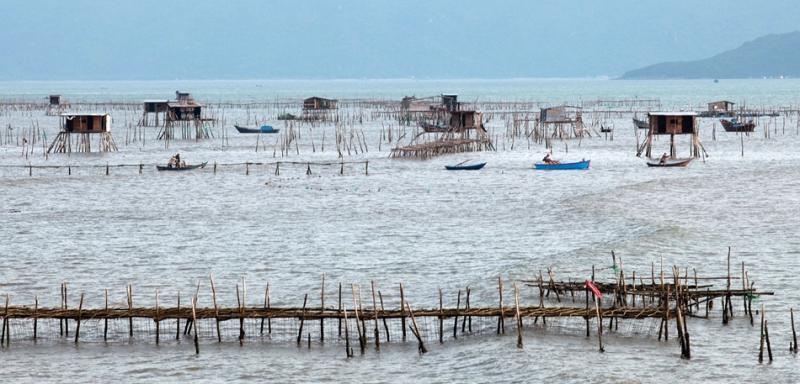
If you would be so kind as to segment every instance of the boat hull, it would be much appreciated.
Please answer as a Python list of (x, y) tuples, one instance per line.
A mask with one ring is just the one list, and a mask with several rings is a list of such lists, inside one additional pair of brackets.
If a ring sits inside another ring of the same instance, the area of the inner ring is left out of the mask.
[(444, 167), (448, 170), (454, 171), (459, 170), (479, 170), (483, 168), (486, 164), (486, 162), (474, 164), (466, 165), (452, 165), (454, 166), (447, 165)]
[(726, 120), (720, 120), (723, 127), (726, 132), (754, 132), (755, 128), (755, 124), (752, 122), (742, 123), (738, 123)]
[(584, 161), (568, 163), (551, 164), (541, 163), (535, 163), (533, 167), (537, 170), (584, 170), (589, 169), (590, 164), (590, 160), (586, 160)]
[(634, 125), (638, 128), (636, 129), (649, 129), (649, 122), (641, 120), (635, 119), (634, 117), (633, 121)]
[(251, 128), (234, 125), (239, 133), (252, 134), (264, 133), (265, 134), (271, 133), (275, 133), (279, 132), (279, 129), (275, 128), (266, 125), (259, 128)]
[(183, 167), (172, 167), (166, 166), (156, 165), (157, 170), (160, 171), (187, 171), (200, 168), (204, 168), (207, 164), (207, 162), (202, 162), (204, 163), (193, 165), (191, 165)]
[(693, 158), (686, 159), (681, 159), (669, 160), (663, 163), (657, 160), (647, 162), (648, 167), (686, 167), (692, 162)]

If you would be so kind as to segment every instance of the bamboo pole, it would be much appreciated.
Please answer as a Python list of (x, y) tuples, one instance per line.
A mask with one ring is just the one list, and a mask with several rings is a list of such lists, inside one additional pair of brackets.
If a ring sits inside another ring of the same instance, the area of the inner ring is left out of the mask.
[(304, 300), (302, 308), (303, 314), (300, 319), (299, 330), (297, 338), (297, 342), (298, 346), (301, 343), (303, 326), (305, 318), (305, 311), (308, 295), (309, 294), (305, 294), (304, 296)]
[(378, 313), (376, 299), (374, 281), (371, 280), (370, 283), (371, 285), (372, 299), (374, 318), (374, 334), (376, 350), (380, 352), (380, 339), (379, 334), (378, 317)]
[(793, 308), (790, 308), (790, 319), (792, 334), (792, 341), (790, 344), (790, 352), (797, 354), (798, 350), (797, 339), (797, 335), (796, 335), (794, 318), (793, 313)]
[(425, 353), (428, 351), (425, 347), (416, 321), (412, 310), (410, 305), (408, 302), (405, 303), (411, 320), (412, 326), (413, 324), (412, 332), (418, 341), (418, 351), (421, 353)]
[(194, 343), (196, 354), (199, 355), (199, 342), (197, 322), (196, 312), (197, 296), (198, 295), (195, 295), (192, 301), (192, 320), (194, 331)]
[[(216, 331), (218, 338), (218, 342), (222, 342), (222, 338), (221, 336), (219, 315), (218, 306), (216, 298), (216, 294), (215, 283), (212, 274), (209, 277), (212, 294), (212, 303), (214, 307), (215, 315)], [(238, 290), (237, 292), (237, 301), (238, 299)]]
[[(322, 277), (322, 279), (320, 293), (320, 301), (321, 305), (320, 306), (322, 312), (323, 310), (324, 313), (325, 307), (325, 275), (323, 272)], [(324, 318), (320, 317), (320, 342), (324, 342)]]
[(156, 312), (154, 320), (155, 324), (156, 334), (156, 345), (158, 345), (160, 340), (160, 325), (159, 302), (159, 291), (157, 287), (155, 290), (155, 312)]
[(517, 323), (517, 347), (521, 349), (523, 348), (523, 325), (522, 318), (520, 314), (519, 297), (519, 293), (518, 288), (516, 283), (514, 283), (515, 299), (515, 310), (516, 314), (515, 315)]
[(406, 339), (406, 324), (405, 313), (404, 313), (406, 305), (405, 304), (403, 284), (401, 283), (399, 284), (400, 290), (400, 296), (401, 318), (402, 340), (403, 341), (407, 340)]
[[(180, 338), (180, 317), (176, 317), (176, 338), (174, 339), (179, 340)], [(177, 308), (179, 312), (180, 310), (180, 290), (178, 290), (177, 295)]]

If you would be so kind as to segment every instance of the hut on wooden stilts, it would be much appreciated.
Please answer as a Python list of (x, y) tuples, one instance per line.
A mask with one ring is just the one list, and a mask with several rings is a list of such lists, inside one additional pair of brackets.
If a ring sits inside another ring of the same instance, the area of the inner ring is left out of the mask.
[(46, 153), (69, 153), (73, 151), (73, 135), (78, 137), (75, 150), (77, 152), (91, 152), (91, 139), (94, 135), (99, 136), (98, 147), (100, 152), (109, 152), (118, 150), (110, 131), (111, 129), (111, 116), (106, 113), (82, 114), (68, 114), (61, 114), (62, 119), (61, 130), (49, 147)]

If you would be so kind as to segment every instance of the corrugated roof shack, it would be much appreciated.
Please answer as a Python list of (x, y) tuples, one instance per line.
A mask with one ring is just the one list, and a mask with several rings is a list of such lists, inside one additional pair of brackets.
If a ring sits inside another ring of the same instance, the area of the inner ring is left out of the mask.
[(450, 112), (450, 121), (449, 126), (452, 131), (457, 132), (474, 129), (485, 131), (482, 120), (482, 113), (472, 110), (460, 110)]
[(647, 157), (651, 159), (653, 140), (654, 136), (663, 135), (670, 135), (670, 142), (669, 155), (673, 158), (677, 158), (677, 152), (675, 142), (676, 135), (690, 135), (690, 157), (700, 157), (701, 151), (704, 150), (699, 139), (699, 130), (697, 122), (697, 114), (694, 112), (653, 112), (648, 114), (648, 124), (649, 122), (648, 136), (637, 153), (639, 157), (644, 150)]
[(711, 112), (722, 113), (722, 112), (726, 113), (732, 111), (734, 103), (726, 100), (722, 100), (720, 101), (716, 101), (708, 103), (708, 111)]
[(564, 139), (581, 138), (585, 136), (591, 137), (590, 131), (585, 128), (582, 118), (581, 107), (563, 105), (540, 109), (534, 133), (534, 138), (538, 141), (540, 137), (545, 139), (546, 146), (550, 148), (549, 139)]
[[(176, 96), (175, 100), (166, 102), (165, 122), (161, 131), (158, 136), (158, 139), (166, 140), (177, 139), (192, 139), (196, 140), (209, 138), (213, 136), (211, 128), (206, 122), (211, 122), (213, 126), (215, 120), (212, 118), (203, 118), (203, 111), (204, 106), (196, 101), (188, 92), (175, 91)], [(164, 108), (163, 101), (157, 101), (149, 106), (155, 109)], [(177, 124), (180, 134), (176, 135), (175, 128)], [(145, 110), (145, 114), (149, 113)]]
[(154, 115), (154, 125), (158, 127), (160, 117), (164, 115), (164, 121), (166, 121), (166, 114), (168, 111), (168, 100), (145, 100), (143, 103), (143, 114), (141, 124), (143, 126), (150, 126), (150, 115)]
[(700, 113), (699, 116), (704, 117), (730, 117), (734, 115), (734, 111), (733, 107), (735, 103), (725, 100), (716, 101), (707, 103), (707, 110)]
[[(100, 152), (118, 151), (111, 134), (111, 116), (107, 113), (84, 113), (80, 114), (66, 113), (61, 115), (61, 130), (49, 147), (47, 152), (62, 153), (70, 153), (74, 144), (77, 152), (91, 152), (91, 139), (95, 134), (98, 138), (98, 147)], [(78, 137), (73, 144), (73, 135)]]
[(315, 96), (307, 98), (303, 101), (303, 111), (314, 111), (329, 110), (336, 109), (338, 101), (334, 99), (330, 99)]
[(45, 114), (49, 116), (58, 115), (62, 113), (68, 106), (68, 105), (62, 97), (61, 95), (51, 94), (53, 95), (48, 95), (47, 99), (48, 103), (47, 108)]
[(184, 92), (176, 91), (176, 99), (167, 103), (167, 122), (178, 121), (194, 121), (202, 119), (202, 111), (203, 105), (196, 102), (189, 92)]

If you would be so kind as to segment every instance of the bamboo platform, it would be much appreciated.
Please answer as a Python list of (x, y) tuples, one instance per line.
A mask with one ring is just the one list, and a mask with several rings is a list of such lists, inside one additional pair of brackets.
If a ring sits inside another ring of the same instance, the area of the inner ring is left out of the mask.
[(458, 153), (482, 151), (491, 148), (491, 142), (484, 139), (454, 139), (450, 140), (441, 140), (393, 148), (390, 154), (390, 158), (406, 158), (429, 159), (433, 157), (447, 154)]

